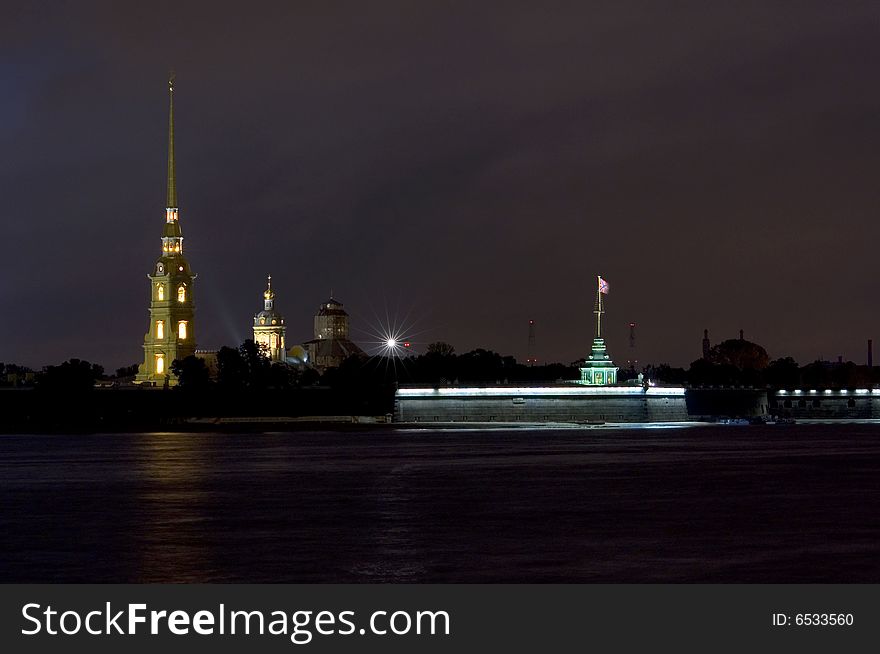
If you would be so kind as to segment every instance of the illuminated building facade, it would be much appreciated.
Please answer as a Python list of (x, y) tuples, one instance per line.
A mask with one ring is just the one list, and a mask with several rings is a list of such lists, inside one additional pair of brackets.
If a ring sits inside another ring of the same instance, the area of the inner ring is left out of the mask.
[(585, 366), (580, 368), (581, 378), (580, 383), (592, 385), (612, 385), (617, 383), (617, 373), (619, 368), (614, 365), (607, 352), (604, 338), (598, 337), (593, 339), (593, 343), (590, 354), (585, 361)]
[(284, 324), (284, 318), (274, 309), (275, 294), (271, 286), (271, 276), (268, 276), (267, 290), (263, 293), (264, 301), (264, 309), (254, 316), (253, 329), (253, 339), (256, 344), (265, 348), (266, 353), (269, 359), (274, 362), (284, 362), (286, 357), (285, 346), (286, 328)]
[(173, 77), (169, 82), (169, 120), (167, 196), (161, 255), (147, 276), (150, 281), (150, 324), (144, 339), (144, 361), (139, 367), (136, 383), (161, 384), (168, 383), (172, 385), (177, 382), (170, 369), (172, 362), (177, 359), (182, 359), (195, 353), (195, 339), (193, 283), (196, 277), (192, 272), (183, 252), (183, 239), (180, 225), (176, 186), (174, 135)]
[(349, 339), (349, 318), (341, 303), (331, 297), (326, 303), (322, 304), (314, 318), (314, 339), (303, 344), (307, 352), (308, 360), (312, 365), (320, 370), (339, 366), (346, 359), (351, 356), (364, 354), (362, 350)]

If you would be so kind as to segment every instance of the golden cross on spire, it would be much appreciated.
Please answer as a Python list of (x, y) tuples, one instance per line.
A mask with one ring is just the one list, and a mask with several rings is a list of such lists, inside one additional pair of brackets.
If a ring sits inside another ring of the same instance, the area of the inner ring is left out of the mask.
[(271, 288), (271, 275), (268, 275), (267, 283), (268, 281), (267, 289), (264, 293), (264, 298), (268, 300), (274, 297), (274, 293)]

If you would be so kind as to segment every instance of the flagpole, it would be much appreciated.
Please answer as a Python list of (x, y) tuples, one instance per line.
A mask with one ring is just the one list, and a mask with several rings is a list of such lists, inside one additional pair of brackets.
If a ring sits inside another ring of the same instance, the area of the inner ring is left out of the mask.
[[(602, 312), (601, 287), (597, 287), (597, 327), (596, 338), (601, 338), (601, 316)], [(598, 279), (597, 282), (598, 285)]]

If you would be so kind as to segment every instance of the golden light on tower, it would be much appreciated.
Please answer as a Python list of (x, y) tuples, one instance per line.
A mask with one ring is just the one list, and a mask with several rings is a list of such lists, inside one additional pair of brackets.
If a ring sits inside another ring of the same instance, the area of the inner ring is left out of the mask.
[[(175, 137), (174, 131), (174, 73), (168, 79), (169, 104), (168, 131), (167, 193), (160, 254), (148, 276), (151, 282), (150, 323), (152, 327), (144, 337), (144, 361), (139, 367), (136, 383), (157, 384), (176, 384), (176, 379), (168, 376), (171, 363), (195, 354), (195, 346), (193, 282), (195, 278), (183, 256), (183, 237), (180, 224), (176, 185)], [(177, 292), (175, 302), (171, 302), (174, 288)]]

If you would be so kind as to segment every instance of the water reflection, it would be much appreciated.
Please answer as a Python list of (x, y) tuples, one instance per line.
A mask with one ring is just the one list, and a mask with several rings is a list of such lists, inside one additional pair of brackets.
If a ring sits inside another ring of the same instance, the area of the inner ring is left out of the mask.
[(138, 481), (134, 487), (135, 514), (131, 516), (132, 527), (129, 532), (130, 548), (137, 556), (137, 566), (133, 576), (138, 580), (147, 582), (158, 581), (183, 582), (210, 581), (214, 568), (211, 540), (216, 527), (206, 506), (210, 490), (207, 486), (205, 471), (210, 468), (211, 448), (205, 447), (204, 438), (201, 434), (182, 439), (179, 434), (155, 433), (132, 439), (133, 468)]
[(513, 581), (550, 582), (808, 582), (880, 581), (880, 425), (834, 425), (771, 427), (609, 430), (383, 431), (350, 433), (242, 434), (176, 434), (0, 437), (0, 581), (474, 582)]

